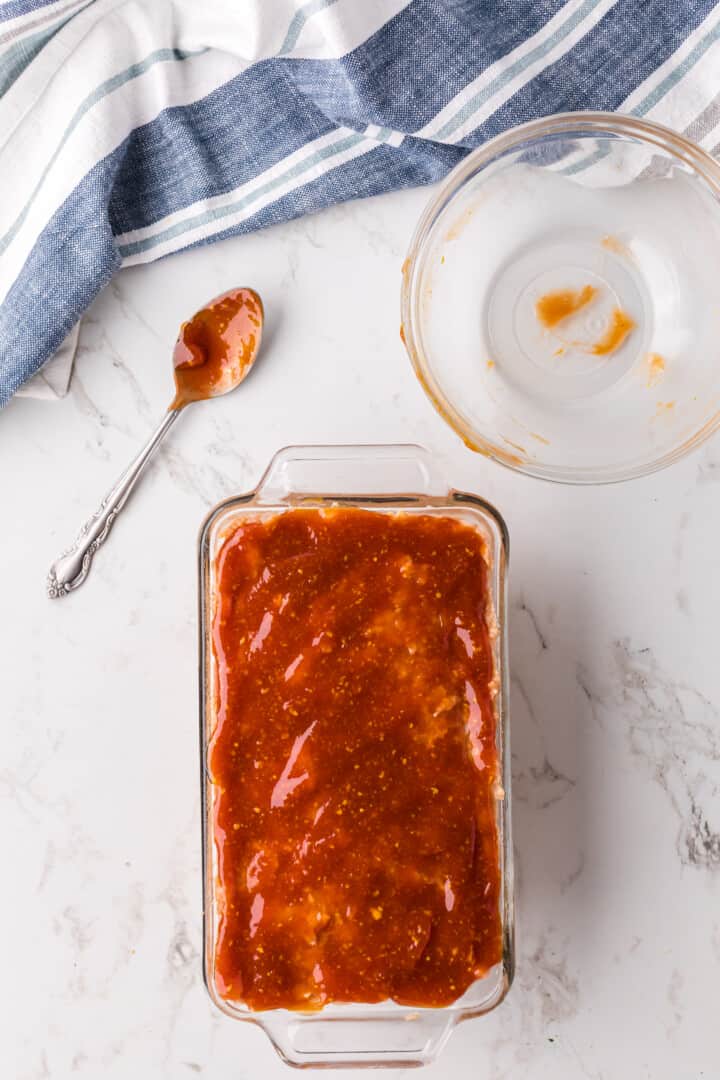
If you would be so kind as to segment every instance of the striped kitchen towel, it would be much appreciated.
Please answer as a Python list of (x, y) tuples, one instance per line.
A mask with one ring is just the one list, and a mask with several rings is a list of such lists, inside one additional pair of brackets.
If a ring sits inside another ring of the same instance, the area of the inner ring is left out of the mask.
[(199, 0), (4, 0), (0, 13), (0, 406), (60, 348), (91, 301), (120, 267), (157, 259), (183, 248), (280, 222), (339, 201), (437, 180), (481, 141), (518, 122), (563, 109), (615, 109), (658, 120), (688, 134), (713, 152), (720, 143), (720, 5), (714, 0)]

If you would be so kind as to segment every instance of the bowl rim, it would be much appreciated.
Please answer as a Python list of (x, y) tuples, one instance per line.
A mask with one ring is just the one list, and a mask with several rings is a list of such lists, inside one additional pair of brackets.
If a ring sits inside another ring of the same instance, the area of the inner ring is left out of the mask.
[(436, 220), (470, 177), (501, 156), (550, 135), (582, 133), (605, 133), (613, 137), (630, 139), (655, 147), (682, 162), (703, 179), (720, 203), (720, 163), (693, 141), (662, 124), (623, 113), (579, 110), (554, 114), (517, 125), (490, 139), (469, 153), (447, 176), (439, 189), (427, 203), (415, 227), (402, 268), (401, 303), (401, 337), (417, 378), (437, 412), (469, 448), (516, 472), (553, 482), (579, 485), (616, 483), (649, 475), (674, 463), (706, 441), (720, 426), (720, 410), (680, 445), (652, 461), (637, 466), (576, 468), (539, 465), (516, 456), (480, 435), (455, 407), (440, 388), (420, 347), (413, 312), (417, 302), (425, 243)]

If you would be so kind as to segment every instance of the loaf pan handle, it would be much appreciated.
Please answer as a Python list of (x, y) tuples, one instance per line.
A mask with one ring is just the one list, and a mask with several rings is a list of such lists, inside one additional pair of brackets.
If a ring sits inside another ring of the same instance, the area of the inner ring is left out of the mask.
[(448, 494), (448, 484), (432, 455), (424, 448), (414, 444), (395, 445), (294, 446), (281, 450), (274, 456), (257, 489), (256, 495), (262, 502), (292, 501), (310, 496), (364, 497), (369, 499), (385, 496), (442, 496)]
[(380, 1017), (361, 1012), (356, 1015), (330, 1018), (306, 1016), (286, 1020), (282, 1014), (263, 1018), (262, 1024), (280, 1056), (289, 1064), (302, 1068), (321, 1068), (404, 1067), (428, 1064), (435, 1059), (454, 1027), (454, 1017), (444, 1010), (423, 1010), (403, 1012), (399, 1010), (397, 1015)]

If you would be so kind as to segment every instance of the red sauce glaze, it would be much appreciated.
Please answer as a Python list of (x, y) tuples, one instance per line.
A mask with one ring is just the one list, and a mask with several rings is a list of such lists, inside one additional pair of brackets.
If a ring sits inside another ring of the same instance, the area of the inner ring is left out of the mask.
[(224, 540), (217, 558), (217, 596), (212, 639), (217, 663), (217, 715), (209, 752), (218, 872), (218, 920), (214, 976), (220, 996), (256, 1008), (316, 1009), (331, 1001), (376, 1002), (390, 998), (407, 1005), (441, 1006), (453, 1001), (502, 957), (497, 810), (498, 771), (489, 588), (484, 540), (474, 528), (451, 518), (339, 509), (330, 511), (294, 510), (241, 524)]
[(176, 395), (169, 409), (179, 409), (191, 402), (223, 394), (240, 383), (247, 373), (259, 348), (262, 330), (263, 312), (261, 299), (252, 289), (243, 288), (230, 291), (218, 297), (196, 313), (190, 321), (183, 324), (173, 353)]

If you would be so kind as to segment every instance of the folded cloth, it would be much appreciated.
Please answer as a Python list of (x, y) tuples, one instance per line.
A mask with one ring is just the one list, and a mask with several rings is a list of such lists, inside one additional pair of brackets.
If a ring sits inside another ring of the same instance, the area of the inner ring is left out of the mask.
[(17, 395), (48, 400), (56, 400), (65, 396), (69, 388), (79, 336), (80, 322), (76, 322), (67, 336), (51, 357), (16, 391)]
[(157, 259), (180, 249), (292, 218), (343, 200), (438, 180), (470, 149), (505, 128), (539, 115), (578, 108), (613, 109), (659, 120), (689, 134), (712, 151), (720, 141), (720, 4), (711, 0), (249, 0), (8, 0), (0, 6), (0, 168), (4, 183), (0, 214), (0, 406), (56, 352), (92, 300), (120, 267)]

